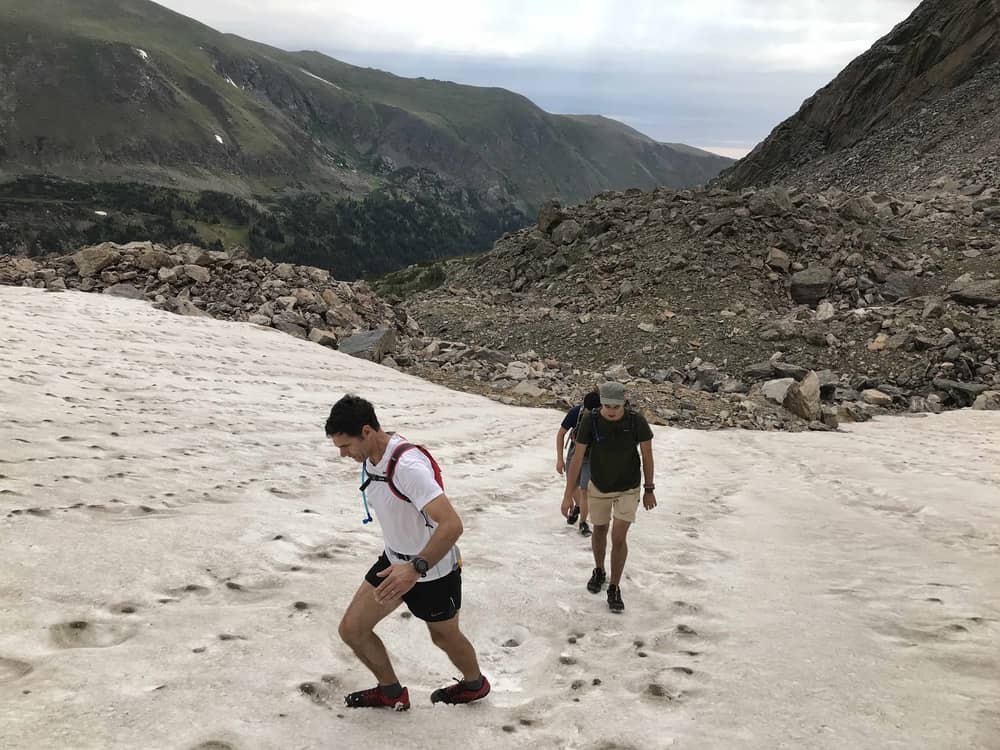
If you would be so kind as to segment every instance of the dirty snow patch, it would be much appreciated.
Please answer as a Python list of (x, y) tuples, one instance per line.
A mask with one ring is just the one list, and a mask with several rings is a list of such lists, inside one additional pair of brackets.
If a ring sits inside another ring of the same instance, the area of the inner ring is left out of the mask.
[(339, 90), (343, 90), (340, 86), (312, 73), (309, 71), (302, 68), (299, 68), (300, 71), (310, 77), (320, 81)]
[(225, 79), (229, 84), (236, 88), (241, 88), (228, 76), (226, 76)]
[(216, 134), (215, 137), (219, 144), (224, 144), (223, 138), (220, 135)]
[(148, 53), (143, 50), (138, 48), (134, 48), (136, 53), (141, 57), (143, 61), (148, 61), (149, 57)]

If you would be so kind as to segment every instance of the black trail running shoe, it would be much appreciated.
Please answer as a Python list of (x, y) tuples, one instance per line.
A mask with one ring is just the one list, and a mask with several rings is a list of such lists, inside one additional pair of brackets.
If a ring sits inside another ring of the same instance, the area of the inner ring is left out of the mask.
[(620, 586), (609, 585), (607, 591), (607, 600), (609, 608), (612, 612), (620, 613), (624, 611), (624, 604), (621, 595)]
[(592, 593), (598, 593), (606, 579), (606, 574), (604, 570), (599, 568), (595, 568), (590, 579), (587, 584), (587, 589)]

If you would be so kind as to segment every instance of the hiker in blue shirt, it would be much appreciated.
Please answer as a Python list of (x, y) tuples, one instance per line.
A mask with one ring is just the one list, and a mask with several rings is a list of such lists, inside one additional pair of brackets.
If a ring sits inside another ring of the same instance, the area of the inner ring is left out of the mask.
[[(563, 420), (557, 433), (556, 444), (557, 459), (556, 464), (557, 473), (563, 475), (572, 460), (576, 447), (576, 431), (583, 414), (601, 406), (598, 391), (594, 390), (587, 393), (582, 402), (569, 410)], [(567, 515), (567, 524), (574, 525), (579, 518), (579, 531), (582, 536), (588, 537), (592, 534), (588, 521), (588, 484), (590, 479), (589, 448), (585, 455), (577, 485), (573, 490), (574, 506)], [(565, 449), (565, 461), (563, 455)]]

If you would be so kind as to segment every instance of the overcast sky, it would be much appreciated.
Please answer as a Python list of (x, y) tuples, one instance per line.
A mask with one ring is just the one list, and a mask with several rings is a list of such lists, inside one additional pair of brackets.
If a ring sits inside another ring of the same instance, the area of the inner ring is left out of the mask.
[(495, 0), (169, 0), (159, 3), (218, 29), (290, 50), (314, 49), (350, 63), (383, 69), (404, 76), (422, 76), (478, 85), (500, 86), (523, 94), (549, 112), (601, 114), (618, 119), (659, 140), (685, 143), (736, 157), (746, 153), (849, 62), (911, 13), (919, 0)]

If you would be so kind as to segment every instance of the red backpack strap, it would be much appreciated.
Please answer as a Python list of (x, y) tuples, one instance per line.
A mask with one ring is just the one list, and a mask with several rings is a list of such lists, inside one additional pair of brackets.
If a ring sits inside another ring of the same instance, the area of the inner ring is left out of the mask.
[(427, 457), (433, 470), (435, 480), (440, 487), (444, 489), (442, 473), (440, 467), (434, 458), (424, 446), (405, 442), (398, 444), (391, 455), (387, 466), (386, 479), (389, 488), (396, 497), (406, 502), (412, 502), (409, 498), (398, 489), (393, 480), (394, 475), (397, 464), (402, 454), (411, 449), (417, 449)]

